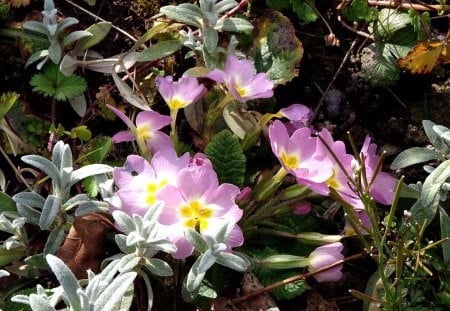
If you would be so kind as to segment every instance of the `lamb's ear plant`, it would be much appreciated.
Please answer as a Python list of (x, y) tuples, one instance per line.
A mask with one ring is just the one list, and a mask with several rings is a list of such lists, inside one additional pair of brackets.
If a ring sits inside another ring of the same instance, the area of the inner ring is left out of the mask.
[(101, 211), (107, 209), (107, 204), (93, 199), (82, 193), (76, 195), (71, 197), (70, 190), (73, 185), (87, 177), (111, 172), (113, 168), (104, 164), (91, 164), (74, 170), (71, 148), (66, 144), (60, 141), (55, 144), (52, 154), (51, 161), (40, 155), (28, 155), (21, 157), (24, 162), (44, 172), (51, 180), (51, 191), (46, 198), (36, 192), (21, 192), (14, 195), (13, 198), (16, 203), (17, 210), (21, 216), (25, 218), (28, 223), (34, 224), (39, 226), (41, 230), (50, 230), (51, 232), (44, 249), (44, 253), (55, 253), (63, 241), (68, 225), (73, 222), (73, 217), (69, 212), (77, 206), (86, 212), (91, 211)]
[(143, 217), (134, 214), (132, 218), (125, 213), (119, 210), (112, 213), (116, 224), (123, 230), (123, 234), (116, 234), (115, 240), (120, 249), (124, 253), (115, 255), (111, 259), (118, 262), (118, 268), (121, 273), (128, 273), (134, 270), (143, 279), (147, 289), (147, 293), (149, 309), (151, 309), (153, 302), (153, 292), (149, 276), (149, 274), (162, 277), (172, 276), (173, 272), (169, 264), (162, 260), (154, 257), (160, 251), (168, 253), (176, 251), (176, 247), (172, 243), (165, 239), (161, 238), (163, 229), (157, 221), (163, 207), (163, 203), (156, 203), (150, 207)]
[[(192, 27), (198, 28), (202, 36), (195, 35), (192, 30), (179, 32), (183, 36), (182, 44), (192, 49), (192, 53), (186, 54), (186, 58), (199, 54), (204, 59), (206, 67), (210, 70), (218, 67), (221, 53), (228, 52), (218, 45), (219, 39), (219, 32), (249, 32), (253, 30), (253, 25), (245, 19), (237, 17), (230, 17), (223, 14), (239, 4), (233, 0), (223, 0), (219, 1), (213, 0), (200, 0), (199, 6), (189, 3), (183, 3), (176, 6), (170, 5), (162, 7), (160, 11), (169, 18)], [(231, 37), (231, 42), (235, 41), (235, 38)], [(145, 53), (139, 58), (145, 58)], [(231, 47), (236, 44), (230, 44)]]
[(43, 22), (31, 21), (26, 22), (23, 26), (24, 29), (37, 33), (46, 37), (48, 41), (49, 45), (47, 48), (36, 52), (30, 56), (25, 65), (26, 67), (35, 62), (41, 60), (37, 65), (37, 69), (40, 70), (49, 59), (55, 64), (59, 64), (62, 58), (64, 48), (80, 39), (94, 36), (91, 32), (85, 30), (75, 31), (63, 37), (63, 31), (69, 27), (78, 23), (78, 19), (71, 17), (63, 18), (61, 21), (57, 22), (57, 10), (55, 7), (53, 0), (45, 0), (44, 5), (44, 9), (42, 12), (43, 18)]
[(193, 301), (198, 294), (199, 289), (205, 276), (207, 271), (216, 263), (239, 272), (244, 272), (250, 267), (251, 261), (244, 255), (237, 252), (230, 252), (227, 248), (226, 243), (233, 227), (232, 223), (228, 222), (218, 231), (215, 237), (202, 235), (195, 230), (187, 228), (184, 233), (187, 239), (193, 246), (196, 251), (200, 254), (189, 271), (183, 283), (182, 293), (186, 301)]
[[(450, 219), (444, 208), (442, 203), (448, 199), (448, 194), (450, 190), (450, 129), (444, 126), (435, 124), (434, 122), (425, 119), (422, 123), (426, 134), (431, 144), (429, 147), (413, 147), (402, 152), (395, 158), (391, 165), (391, 169), (396, 170), (402, 169), (416, 164), (432, 162), (432, 165), (424, 165), (423, 169), (429, 174), (423, 183), (419, 182), (415, 185), (408, 186), (416, 192), (419, 198), (410, 210), (411, 218), (419, 225), (413, 226), (416, 232), (423, 231), (434, 219), (438, 211), (440, 216), (441, 235), (441, 239), (450, 239), (450, 234), (448, 228), (450, 223)], [(447, 241), (442, 244), (444, 262), (450, 263), (450, 241)]]
[(88, 277), (87, 284), (83, 289), (82, 284), (87, 282), (77, 280), (69, 268), (58, 257), (51, 255), (47, 255), (46, 258), (48, 264), (55, 275), (61, 286), (45, 291), (41, 285), (37, 285), (37, 293), (28, 295), (17, 295), (11, 298), (12, 301), (29, 305), (33, 311), (42, 311), (57, 310), (56, 305), (63, 301), (68, 310), (92, 311), (99, 310), (120, 310), (127, 309), (131, 306), (133, 291), (133, 282), (136, 277), (136, 272), (129, 272), (119, 273), (120, 262), (116, 260), (108, 264), (102, 272), (96, 275), (92, 271), (88, 270)]

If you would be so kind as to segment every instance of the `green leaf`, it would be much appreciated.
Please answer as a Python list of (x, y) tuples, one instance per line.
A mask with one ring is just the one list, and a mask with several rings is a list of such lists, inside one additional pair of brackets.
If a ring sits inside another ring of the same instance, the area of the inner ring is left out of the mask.
[(109, 22), (100, 22), (95, 24), (94, 24), (89, 27), (84, 31), (86, 31), (92, 34), (92, 35), (93, 36), (80, 39), (77, 43), (75, 49), (81, 50), (85, 50), (95, 45), (104, 39), (109, 32), (111, 28), (112, 24)]
[(162, 41), (155, 44), (143, 51), (138, 56), (136, 60), (139, 62), (144, 62), (157, 60), (168, 56), (174, 53), (179, 50), (182, 46), (181, 42), (177, 40), (168, 40), (166, 41)]
[(19, 96), (20, 95), (15, 92), (7, 92), (0, 95), (0, 121), (1, 121), (12, 107), (19, 97)]
[(314, 4), (315, 0), (310, 0), (308, 4), (306, 1), (300, 0), (291, 0), (292, 8), (292, 9), (297, 15), (300, 19), (307, 23), (313, 22), (317, 20), (318, 16), (315, 10), (311, 7), (310, 2), (313, 6)]
[(63, 39), (62, 46), (65, 47), (73, 43), (74, 42), (84, 38), (84, 39), (93, 37), (93, 34), (87, 31), (83, 30), (79, 31), (75, 31), (71, 33)]
[(413, 147), (403, 151), (399, 154), (397, 156), (394, 160), (391, 165), (391, 170), (395, 170), (407, 167), (412, 165), (437, 159), (442, 161), (445, 160), (440, 154), (432, 150), (426, 148), (420, 147)]
[[(261, 283), (265, 286), (278, 282), (298, 274), (298, 269), (284, 270), (274, 270), (257, 267), (253, 271)], [(304, 293), (307, 287), (303, 279), (295, 282), (287, 284), (271, 291), (274, 298), (281, 300), (289, 300), (294, 298)], [(252, 277), (255, 278), (255, 276)]]
[(89, 141), (92, 137), (92, 133), (89, 129), (88, 130), (86, 125), (81, 125), (77, 127), (76, 127), (71, 130), (71, 135), (70, 133), (71, 138), (78, 138), (82, 141)]
[(363, 49), (361, 59), (361, 69), (367, 81), (370, 81), (371, 84), (375, 86), (389, 86), (395, 84), (399, 80), (400, 76), (399, 69), (395, 60), (392, 56), (384, 56), (385, 53), (383, 51), (384, 47), (372, 44)]
[(258, 72), (266, 72), (270, 78), (274, 83), (279, 84), (288, 82), (298, 74), (296, 67), (301, 61), (303, 54), (303, 48), (302, 44), (295, 35), (295, 30), (289, 19), (277, 11), (270, 11), (258, 18), (256, 27), (258, 30), (254, 37), (254, 47), (252, 55), (255, 62), (255, 66)]
[(214, 28), (210, 27), (205, 27), (203, 30), (203, 36), (204, 44), (206, 48), (210, 53), (214, 52), (217, 48), (218, 40), (218, 33)]
[(62, 260), (55, 256), (50, 254), (46, 255), (46, 259), (53, 272), (64, 290), (71, 307), (74, 310), (81, 310), (81, 303), (80, 298), (77, 293), (77, 290), (80, 288), (77, 280), (72, 272), (65, 264)]
[(450, 218), (449, 216), (443, 208), (440, 208), (440, 223), (441, 235), (441, 239), (447, 238), (448, 240), (442, 244), (443, 254), (444, 263), (449, 264), (450, 262)]
[(423, 184), (421, 200), (425, 208), (433, 204), (439, 197), (439, 192), (441, 189), (443, 183), (445, 183), (450, 176), (450, 160), (446, 160), (439, 165), (426, 179)]
[(166, 6), (160, 8), (160, 12), (164, 14), (169, 18), (174, 20), (178, 22), (184, 23), (184, 24), (196, 27), (201, 27), (201, 21), (203, 20), (203, 16), (202, 12), (199, 7), (193, 4), (188, 3), (184, 3), (177, 6), (170, 5)]
[(377, 14), (377, 9), (369, 7), (367, 0), (353, 0), (351, 4), (345, 7), (342, 11), (343, 16), (348, 20), (353, 22), (364, 21), (369, 22), (376, 18)]
[(75, 97), (71, 99), (69, 99), (69, 102), (71, 106), (77, 114), (81, 117), (83, 117), (85, 114), (87, 106), (86, 99), (84, 95), (82, 94), (79, 96)]
[(16, 203), (15, 202), (10, 196), (3, 192), (0, 192), (0, 213), (4, 213), (6, 212), (7, 214), (12, 213), (17, 213)]
[(394, 9), (386, 8), (379, 11), (378, 18), (373, 24), (373, 32), (376, 38), (380, 39), (384, 39), (388, 38), (392, 35), (397, 31), (407, 26), (411, 25), (411, 19), (407, 13), (403, 13)]
[(5, 266), (12, 262), (17, 260), (25, 256), (26, 254), (26, 250), (21, 248), (16, 248), (8, 250), (4, 248), (0, 248), (0, 268)]
[(248, 21), (242, 18), (238, 18), (230, 17), (232, 18), (228, 18), (221, 20), (218, 21), (214, 29), (230, 32), (251, 32), (254, 28), (252, 24)]
[(231, 183), (239, 187), (243, 186), (245, 170), (245, 157), (238, 139), (228, 130), (224, 130), (213, 137), (211, 141), (207, 146), (205, 150), (206, 154), (213, 164), (214, 168), (218, 175), (219, 181), (222, 183)]
[(55, 97), (55, 100), (62, 101), (79, 96), (86, 90), (87, 84), (84, 78), (76, 75), (66, 76), (60, 72), (58, 66), (51, 64), (45, 68), (43, 72), (33, 76), (30, 83), (33, 87), (33, 91), (38, 92), (42, 92), (44, 96)]

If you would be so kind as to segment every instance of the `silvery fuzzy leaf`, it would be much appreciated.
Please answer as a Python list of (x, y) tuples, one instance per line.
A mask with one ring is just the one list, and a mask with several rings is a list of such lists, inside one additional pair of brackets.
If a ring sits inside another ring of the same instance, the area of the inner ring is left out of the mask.
[(7, 250), (11, 250), (17, 248), (24, 248), (25, 246), (23, 242), (19, 240), (17, 236), (10, 236), (10, 237), (6, 239), (3, 243), (3, 248), (5, 248)]
[(134, 246), (128, 246), (126, 243), (127, 235), (117, 234), (115, 236), (116, 245), (117, 244), (119, 248), (123, 253), (128, 254), (133, 253), (136, 249), (136, 247)]
[(49, 57), (51, 59), (53, 63), (58, 64), (60, 63), (62, 55), (62, 49), (60, 45), (56, 42), (57, 43), (52, 42), (48, 49)]
[(52, 160), (53, 164), (57, 167), (57, 169), (61, 170), (64, 168), (73, 166), (73, 159), (71, 150), (68, 144), (66, 144), (62, 141), (58, 141), (54, 146), (52, 152)]
[[(210, 269), (214, 264), (217, 260), (217, 255), (215, 254), (210, 250), (209, 250), (204, 253), (197, 259), (198, 263), (198, 266), (196, 266), (196, 270), (194, 272), (197, 274), (206, 273), (206, 271)], [(192, 269), (194, 268), (193, 266)]]
[(2, 269), (0, 269), (0, 278), (7, 276), (8, 276), (11, 274), (7, 271)]
[(9, 233), (14, 234), (15, 230), (15, 229), (11, 221), (2, 213), (0, 215), (0, 230)]
[(36, 21), (29, 21), (25, 23), (24, 23), (22, 27), (24, 29), (40, 33), (47, 36), (48, 34), (49, 36), (49, 31), (48, 31), (46, 26), (41, 23)]
[(112, 214), (115, 221), (120, 228), (124, 233), (128, 234), (135, 230), (135, 225), (133, 221), (129, 215), (122, 211), (118, 210), (117, 210), (112, 213)]
[(76, 112), (78, 116), (83, 117), (85, 115), (87, 107), (87, 102), (85, 97), (84, 94), (80, 94), (82, 95), (69, 99), (69, 102), (74, 111)]
[(111, 29), (112, 23), (108, 22), (99, 22), (97, 23), (92, 25), (85, 30), (89, 32), (93, 35), (91, 38), (82, 39), (78, 41), (76, 46), (75, 49), (80, 50), (85, 50), (95, 45), (104, 39)]
[(35, 311), (56, 311), (56, 310), (50, 303), (47, 299), (39, 295), (35, 294), (30, 294), (29, 299), (29, 304), (32, 310)]
[[(62, 20), (61, 21), (57, 26), (57, 30), (56, 34), (58, 34), (63, 30), (69, 27), (78, 23), (79, 21), (75, 18), (71, 17), (67, 17)], [(71, 34), (67, 35), (70, 36)]]
[(26, 155), (21, 157), (22, 161), (34, 167), (39, 169), (49, 176), (57, 186), (61, 186), (60, 179), (60, 174), (59, 170), (56, 165), (47, 159), (41, 156), (37, 155)]
[(198, 272), (198, 267), (200, 259), (201, 258), (197, 258), (196, 262), (194, 264), (191, 268), (185, 280), (185, 286), (188, 291), (192, 292), (196, 291), (199, 287), (204, 278), (205, 274), (206, 273), (196, 273), (197, 270)]
[(29, 296), (25, 295), (16, 295), (11, 298), (12, 303), (13, 302), (15, 302), (24, 304), (29, 305)]
[(109, 205), (107, 202), (91, 200), (91, 201), (84, 202), (79, 205), (75, 212), (75, 216), (79, 217), (90, 213), (97, 212), (107, 213), (109, 209)]
[(70, 185), (72, 185), (78, 182), (87, 177), (100, 174), (108, 173), (112, 172), (113, 168), (111, 166), (104, 164), (89, 164), (91, 165), (84, 166), (72, 172), (72, 179), (70, 183)]
[(247, 270), (249, 266), (249, 262), (247, 260), (240, 256), (236, 254), (224, 252), (223, 252), (218, 255), (217, 262), (218, 263), (236, 271), (243, 272)]
[(140, 242), (145, 242), (145, 238), (142, 237), (138, 232), (134, 231), (127, 235), (126, 244), (128, 246), (132, 246), (137, 244)]
[(204, 239), (204, 237), (194, 230), (189, 228), (188, 228), (184, 230), (184, 235), (190, 244), (198, 251), (202, 253), (206, 252), (209, 248), (208, 244), (207, 243)]
[(148, 257), (143, 264), (151, 273), (160, 276), (169, 276), (173, 275), (173, 272), (169, 264), (162, 260), (157, 258), (152, 258), (148, 259)]
[[(152, 252), (162, 251), (167, 253), (171, 253), (176, 251), (176, 246), (171, 242), (165, 239), (159, 239), (157, 240), (147, 241), (143, 243), (140, 247), (141, 248), (147, 249)], [(148, 253), (145, 253), (145, 256), (148, 257)]]
[(80, 288), (77, 280), (71, 270), (65, 265), (63, 261), (54, 255), (50, 254), (46, 255), (46, 259), (53, 272), (64, 290), (67, 299), (72, 309), (77, 310), (81, 310), (81, 305), (80, 300), (77, 294), (77, 290)]
[(126, 101), (132, 105), (142, 110), (147, 111), (151, 110), (151, 109), (145, 101), (141, 98), (119, 77), (115, 71), (112, 71), (111, 73), (115, 83), (121, 95), (124, 99)]
[(92, 310), (92, 304), (89, 300), (89, 298), (84, 291), (81, 288), (77, 290), (77, 294), (79, 297), (80, 298), (81, 310)]
[(132, 271), (136, 266), (138, 266), (141, 260), (141, 257), (138, 256), (134, 253), (130, 254), (128, 254), (124, 256), (120, 259), (119, 268), (119, 270), (121, 273), (128, 272)]
[(87, 202), (92, 201), (87, 194), (81, 193), (83, 194), (78, 194), (72, 197), (65, 202), (63, 206), (64, 210), (69, 210), (76, 206)]
[(214, 28), (218, 30), (229, 32), (251, 32), (254, 28), (252, 24), (246, 20), (242, 18), (230, 17), (231, 18), (222, 19), (218, 21)]
[(178, 22), (184, 23), (184, 24), (196, 27), (202, 27), (201, 22), (203, 18), (200, 8), (193, 4), (188, 3), (184, 3), (177, 6), (171, 5), (165, 6), (160, 8), (160, 12), (167, 16), (169, 18), (174, 20)]
[(122, 297), (133, 282), (137, 274), (136, 272), (127, 272), (115, 278), (112, 282), (102, 293), (96, 300), (94, 304), (94, 310), (111, 311), (116, 310), (121, 301)]
[(86, 287), (85, 292), (88, 297), (89, 297), (90, 301), (95, 301), (101, 294), (105, 289), (114, 277), (118, 271), (120, 259), (115, 259), (110, 263), (98, 274), (94, 276)]
[(17, 204), (17, 209), (20, 214), (21, 215), (26, 218), (28, 223), (32, 223), (38, 225), (39, 225), (39, 221), (40, 219), (41, 213), (37, 211), (31, 207), (19, 204)]
[(222, 13), (230, 10), (237, 6), (238, 4), (236, 1), (232, 0), (224, 0), (217, 2), (215, 5), (215, 12), (216, 10), (217, 14), (221, 14)]
[(43, 64), (41, 65), (37, 65), (38, 70), (40, 70), (47, 60), (48, 56), (48, 50), (42, 50), (34, 53), (29, 57), (25, 64), (25, 68), (26, 68), (31, 64), (43, 58), (45, 59), (41, 62)]
[(47, 254), (54, 254), (57, 252), (64, 240), (66, 235), (65, 234), (64, 226), (58, 226), (58, 227), (51, 231), (44, 248), (44, 253)]
[(216, 241), (219, 243), (226, 243), (231, 232), (234, 226), (234, 224), (230, 221), (226, 221), (223, 225), (218, 231), (215, 237)]
[(432, 171), (423, 184), (421, 196), (421, 200), (424, 207), (430, 206), (437, 198), (440, 189), (443, 183), (445, 183), (450, 176), (450, 160), (446, 160), (439, 165), (436, 169)]
[(49, 229), (58, 214), (60, 210), (61, 204), (62, 201), (60, 197), (57, 197), (53, 195), (49, 195), (46, 200), (43, 207), (39, 222), (40, 227), (43, 231)]
[(204, 45), (209, 53), (213, 53), (216, 50), (218, 42), (218, 33), (214, 28), (210, 27), (205, 27), (203, 30), (203, 39)]

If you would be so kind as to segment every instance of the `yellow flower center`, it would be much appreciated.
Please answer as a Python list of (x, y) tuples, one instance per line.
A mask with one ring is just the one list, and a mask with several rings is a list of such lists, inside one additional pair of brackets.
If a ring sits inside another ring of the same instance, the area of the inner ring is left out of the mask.
[(246, 96), (247, 92), (247, 88), (243, 87), (240, 86), (239, 83), (236, 82), (235, 84), (235, 88), (239, 95), (242, 97)]
[(148, 183), (147, 186), (147, 192), (146, 203), (149, 205), (151, 205), (156, 202), (156, 192), (162, 188), (168, 183), (167, 180), (162, 180), (161, 182), (157, 183)]
[(151, 137), (151, 133), (148, 124), (142, 124), (136, 128), (136, 135), (138, 139), (140, 139), (145, 140), (150, 138)]
[(181, 208), (181, 216), (185, 219), (184, 226), (194, 229), (199, 226), (200, 231), (205, 230), (208, 225), (208, 219), (212, 217), (213, 211), (203, 205), (199, 201), (195, 200), (186, 205)]
[(290, 169), (294, 169), (298, 168), (299, 164), (299, 159), (294, 155), (288, 155), (283, 151), (281, 154), (281, 160), (286, 167), (286, 168)]
[(176, 97), (175, 96), (168, 104), (169, 108), (172, 110), (177, 110), (183, 108), (188, 105), (188, 102), (182, 100)]
[(336, 179), (336, 172), (334, 168), (332, 171), (332, 175), (326, 182), (326, 183), (329, 187), (337, 190), (340, 186), (340, 185)]

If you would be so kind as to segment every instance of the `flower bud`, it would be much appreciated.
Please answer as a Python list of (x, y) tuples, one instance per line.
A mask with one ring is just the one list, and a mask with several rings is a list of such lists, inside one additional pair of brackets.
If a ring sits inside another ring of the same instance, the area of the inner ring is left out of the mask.
[[(317, 248), (309, 255), (308, 260), (308, 270), (312, 272), (333, 264), (343, 259), (344, 257), (341, 253), (343, 249), (343, 244), (339, 242), (335, 242), (337, 243), (328, 244)], [(343, 264), (334, 267), (320, 273), (314, 275), (314, 278), (319, 282), (332, 282), (340, 280), (342, 276), (342, 270)]]
[(293, 207), (293, 212), (295, 215), (299, 215), (301, 216), (309, 214), (311, 210), (311, 205), (307, 203), (298, 203), (300, 204), (295, 204)]
[(283, 269), (300, 268), (308, 266), (308, 258), (300, 256), (291, 255), (285, 254), (276, 255), (270, 256), (258, 261), (258, 264), (266, 268), (273, 269)]
[(338, 242), (344, 237), (340, 235), (325, 235), (320, 233), (314, 232), (304, 232), (302, 233), (297, 234), (297, 239), (302, 242), (308, 244), (317, 244), (321, 245), (322, 244), (326, 244)]

